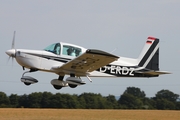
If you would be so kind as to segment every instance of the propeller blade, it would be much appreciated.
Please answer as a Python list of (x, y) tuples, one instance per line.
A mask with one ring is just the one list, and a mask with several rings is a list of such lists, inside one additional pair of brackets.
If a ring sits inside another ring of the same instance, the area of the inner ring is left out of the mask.
[(14, 58), (9, 56), (6, 64), (8, 64), (11, 58), (12, 64), (12, 68), (14, 65)]
[(15, 42), (15, 37), (16, 31), (14, 31), (12, 43), (11, 48), (11, 50), (7, 50), (6, 53), (7, 55), (8, 53), (9, 57), (7, 61), (8, 64), (9, 61), (11, 57), (12, 59), (12, 65), (13, 67), (14, 59), (16, 56)]
[(12, 60), (12, 68), (14, 64), (14, 58), (12, 57), (11, 56)]
[(16, 31), (14, 31), (12, 44), (11, 49), (14, 49), (15, 47), (15, 37)]
[(11, 57), (9, 56), (7, 60), (7, 64), (6, 62), (7, 65)]

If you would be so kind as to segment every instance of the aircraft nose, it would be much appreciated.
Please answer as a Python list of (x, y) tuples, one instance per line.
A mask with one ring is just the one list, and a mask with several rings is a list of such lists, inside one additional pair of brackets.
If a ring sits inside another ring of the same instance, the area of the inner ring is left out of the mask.
[(8, 55), (11, 57), (15, 57), (15, 49), (9, 49), (11, 50), (7, 50), (6, 53)]

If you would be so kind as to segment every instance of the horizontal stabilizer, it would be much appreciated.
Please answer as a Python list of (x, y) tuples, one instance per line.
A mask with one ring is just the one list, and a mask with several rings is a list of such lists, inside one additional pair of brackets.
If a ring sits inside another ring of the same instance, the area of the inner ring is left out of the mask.
[(139, 73), (149, 75), (157, 75), (168, 74), (172, 74), (170, 72), (164, 71), (147, 71), (145, 72), (137, 72)]

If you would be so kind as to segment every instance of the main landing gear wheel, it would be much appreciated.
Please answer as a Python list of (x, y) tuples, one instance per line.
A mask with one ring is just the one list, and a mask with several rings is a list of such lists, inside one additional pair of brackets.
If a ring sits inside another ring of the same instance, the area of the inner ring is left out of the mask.
[(69, 87), (74, 88), (78, 87), (76, 86), (78, 85), (69, 84)]
[(62, 87), (63, 86), (54, 85), (53, 86), (56, 90), (60, 90)]
[(24, 84), (28, 86), (32, 84), (30, 83), (24, 82)]

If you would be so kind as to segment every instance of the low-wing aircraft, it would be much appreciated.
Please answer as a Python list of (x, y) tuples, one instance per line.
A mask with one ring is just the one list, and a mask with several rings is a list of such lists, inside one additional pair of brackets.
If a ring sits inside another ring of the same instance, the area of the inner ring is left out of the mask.
[[(14, 34), (12, 44), (12, 48), (5, 53), (10, 57), (15, 58), (18, 64), (22, 66), (23, 70), (26, 68), (30, 70), (23, 73), (21, 80), (25, 85), (29, 85), (38, 82), (38, 80), (32, 77), (28, 76), (24, 76), (26, 73), (31, 72), (41, 71), (54, 73), (60, 76), (56, 79), (51, 80), (51, 84), (53, 85), (55, 89), (60, 89), (63, 87), (68, 87), (74, 88), (79, 85), (83, 85), (86, 83), (80, 77), (87, 77), (92, 83), (91, 77), (148, 77), (146, 78), (153, 77), (157, 77), (162, 74), (169, 74), (169, 72), (159, 71), (159, 38), (149, 37), (147, 39), (145, 45), (141, 53), (137, 59), (130, 58), (124, 57), (120, 57), (104, 51), (93, 49), (86, 49), (82, 47), (68, 43), (60, 42), (52, 44), (42, 50), (38, 50), (16, 49), (14, 48), (15, 42), (15, 31)], [(64, 80), (64, 75), (69, 75), (69, 77)]]

